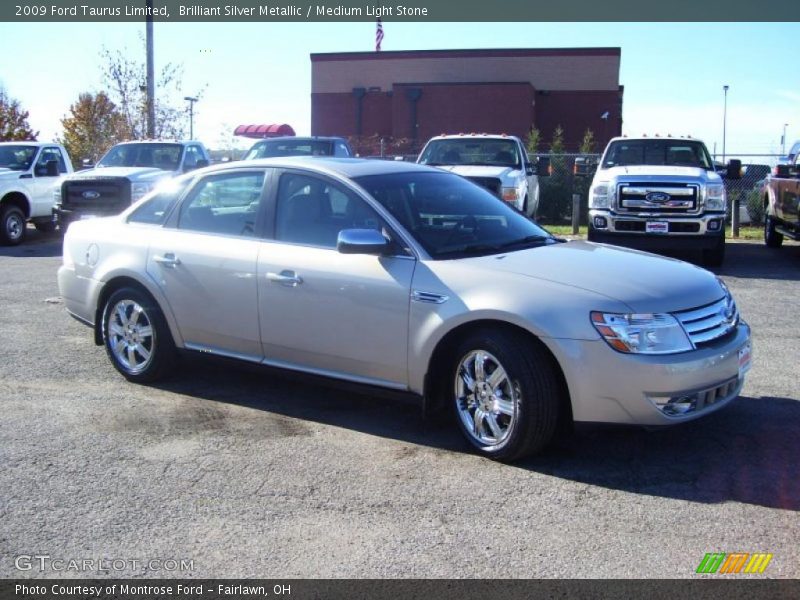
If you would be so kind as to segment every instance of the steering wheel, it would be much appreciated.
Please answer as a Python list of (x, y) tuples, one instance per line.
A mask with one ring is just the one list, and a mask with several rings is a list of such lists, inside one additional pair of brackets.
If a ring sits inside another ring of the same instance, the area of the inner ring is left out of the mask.
[(479, 230), (478, 220), (472, 215), (467, 215), (462, 218), (458, 224), (453, 230), (449, 237), (445, 240), (444, 245), (448, 246), (453, 244), (461, 239), (474, 239)]

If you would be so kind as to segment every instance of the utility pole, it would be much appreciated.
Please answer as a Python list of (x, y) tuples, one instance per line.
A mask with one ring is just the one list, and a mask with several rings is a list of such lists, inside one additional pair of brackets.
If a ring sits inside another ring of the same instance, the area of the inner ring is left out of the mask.
[(188, 96), (183, 99), (189, 102), (189, 118), (190, 130), (189, 139), (192, 140), (194, 139), (193, 132), (193, 107), (194, 103), (198, 101), (198, 97), (190, 97)]
[(146, 18), (146, 60), (147, 116), (146, 130), (148, 139), (155, 139), (155, 102), (154, 97), (155, 93), (154, 72), (154, 56), (153, 33), (153, 0), (146, 0), (147, 13)]
[(726, 130), (727, 108), (727, 94), (729, 89), (729, 85), (723, 85), (724, 95), (724, 103), (723, 126), (722, 154), (722, 162), (725, 163), (726, 157)]
[(785, 157), (786, 153), (786, 130), (788, 126), (788, 122), (783, 125), (783, 131), (781, 139), (782, 149), (782, 153)]

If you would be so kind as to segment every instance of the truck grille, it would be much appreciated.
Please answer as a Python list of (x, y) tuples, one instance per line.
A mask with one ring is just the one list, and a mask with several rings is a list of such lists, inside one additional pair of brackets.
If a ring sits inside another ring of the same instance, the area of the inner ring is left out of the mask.
[(667, 182), (663, 183), (641, 182), (626, 182), (619, 184), (617, 189), (618, 209), (622, 212), (642, 212), (668, 214), (695, 213), (699, 211), (699, 185), (692, 184)]
[(497, 178), (487, 177), (466, 177), (471, 181), (487, 189), (491, 192), (499, 198), (501, 194), (501, 180)]
[(702, 307), (685, 311), (674, 313), (675, 317), (680, 321), (695, 347), (699, 347), (724, 336), (734, 330), (739, 321), (739, 313), (734, 300), (729, 294), (718, 301)]
[(100, 214), (117, 214), (129, 206), (131, 202), (131, 185), (129, 180), (123, 177), (99, 177), (92, 179), (78, 179), (65, 181), (62, 185), (62, 206), (66, 209), (84, 212), (94, 212)]

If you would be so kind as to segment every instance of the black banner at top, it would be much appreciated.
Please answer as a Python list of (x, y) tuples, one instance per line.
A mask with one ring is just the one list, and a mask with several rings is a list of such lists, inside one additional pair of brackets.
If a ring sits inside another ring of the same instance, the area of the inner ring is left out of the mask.
[(660, 21), (695, 22), (782, 22), (798, 20), (797, 0), (669, 0), (570, 0), (566, 2), (555, 2), (551, 0), (502, 0), (491, 2), (484, 0), (323, 0), (151, 0), (48, 0), (40, 2), (25, 0), (12, 0), (0, 3), (0, 20), (10, 22), (132, 22), (144, 20), (150, 14), (154, 20), (169, 22), (210, 21), (235, 22), (372, 21), (380, 17), (386, 21), (472, 22), (612, 22), (656, 22)]

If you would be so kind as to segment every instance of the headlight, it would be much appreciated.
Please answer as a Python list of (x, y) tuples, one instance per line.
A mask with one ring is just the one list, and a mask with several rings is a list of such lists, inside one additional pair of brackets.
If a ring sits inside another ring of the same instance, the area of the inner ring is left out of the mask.
[(706, 189), (706, 206), (707, 210), (716, 211), (725, 211), (726, 207), (726, 196), (724, 184), (714, 184), (712, 185), (708, 185)]
[(148, 183), (139, 183), (133, 183), (131, 190), (131, 199), (132, 203), (137, 201), (147, 194), (154, 187)]
[(600, 209), (609, 208), (609, 198), (610, 186), (606, 183), (602, 183), (596, 185), (591, 188), (589, 196), (589, 208)]
[(56, 204), (61, 204), (62, 200), (61, 187), (62, 186), (58, 185), (54, 187), (53, 192), (53, 203)]
[(501, 191), (501, 196), (503, 200), (508, 202), (515, 201), (519, 198), (519, 194), (517, 188), (513, 187), (503, 187)]
[(668, 314), (622, 314), (591, 312), (591, 318), (592, 324), (609, 345), (616, 350), (625, 353), (650, 354), (662, 354), (677, 353), (692, 350), (693, 346), (683, 328), (676, 318)]

